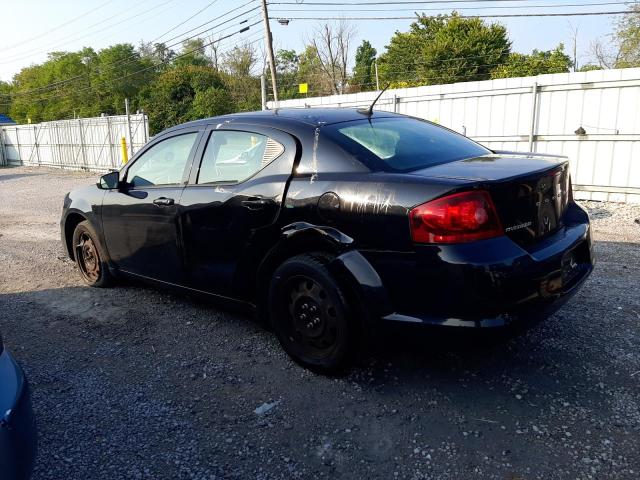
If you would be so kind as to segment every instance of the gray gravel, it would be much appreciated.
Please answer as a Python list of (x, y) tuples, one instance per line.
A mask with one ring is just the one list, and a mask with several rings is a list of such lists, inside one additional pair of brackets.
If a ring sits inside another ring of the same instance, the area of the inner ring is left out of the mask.
[(498, 346), (477, 340), (462, 345), (429, 336), (415, 337), (408, 343), (392, 338), (388, 349), (343, 378), (325, 378), (301, 369), (285, 357), (274, 337), (248, 318), (207, 304), (137, 285), (104, 290), (84, 287), (60, 247), (58, 225), (63, 193), (74, 187), (95, 181), (93, 175), (41, 169), (0, 169), (0, 325), (6, 341), (29, 374), (40, 431), (40, 452), (34, 479), (321, 478), (398, 478), (593, 479), (638, 478), (640, 470), (640, 291), (640, 240), (639, 207), (590, 202), (599, 264), (582, 291), (554, 317), (525, 335)]

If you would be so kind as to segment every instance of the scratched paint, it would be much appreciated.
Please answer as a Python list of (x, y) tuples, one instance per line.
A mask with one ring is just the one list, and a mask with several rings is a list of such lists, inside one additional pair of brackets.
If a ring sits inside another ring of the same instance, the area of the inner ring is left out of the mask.
[(312, 174), (310, 178), (310, 184), (314, 183), (318, 176), (317, 171), (318, 173), (317, 162), (317, 152), (319, 141), (320, 129), (318, 126), (315, 130), (312, 157)]
[(387, 189), (381, 184), (373, 184), (365, 191), (356, 191), (349, 193), (341, 194), (346, 210), (351, 212), (360, 213), (373, 213), (375, 214), (382, 213), (386, 214), (391, 206), (395, 204), (395, 192)]

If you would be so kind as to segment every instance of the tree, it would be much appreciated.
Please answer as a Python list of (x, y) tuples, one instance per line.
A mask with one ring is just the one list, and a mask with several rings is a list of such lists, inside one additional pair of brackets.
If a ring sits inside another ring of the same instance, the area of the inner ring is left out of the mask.
[(299, 94), (299, 87), (298, 89), (299, 79), (300, 57), (295, 50), (283, 50), (281, 49), (277, 51), (275, 59), (276, 63), (276, 73), (280, 99), (285, 100), (285, 99), (298, 98)]
[(569, 72), (573, 64), (571, 59), (564, 51), (564, 46), (561, 42), (554, 50), (546, 51), (533, 50), (532, 54), (528, 55), (519, 53), (511, 53), (508, 58), (505, 64), (495, 67), (491, 73), (491, 79), (502, 78), (532, 76), (544, 74), (561, 73)]
[(355, 33), (355, 28), (344, 20), (341, 20), (335, 24), (325, 23), (315, 28), (313, 32), (313, 37), (308, 40), (309, 45), (313, 47), (318, 60), (318, 65), (323, 76), (329, 81), (334, 94), (344, 93), (347, 85), (348, 76), (347, 71), (351, 43)]
[(220, 92), (210, 90), (226, 90), (220, 75), (209, 67), (193, 65), (185, 65), (183, 66), (176, 66), (161, 73), (157, 80), (143, 92), (141, 104), (149, 114), (150, 128), (152, 132), (156, 133), (166, 128), (191, 120), (206, 116), (229, 113), (227, 105), (219, 100)]
[(140, 91), (149, 83), (153, 81), (155, 74), (153, 70), (154, 62), (148, 58), (143, 58), (132, 44), (117, 44), (99, 51), (95, 60), (95, 68), (92, 72), (92, 88), (91, 96), (93, 104), (100, 113), (115, 114), (123, 111), (125, 98), (131, 99), (131, 108), (137, 109), (137, 97)]
[(182, 53), (174, 59), (174, 64), (179, 67), (190, 65), (195, 66), (211, 66), (211, 61), (205, 53), (205, 44), (203, 39), (197, 38), (187, 40), (182, 43)]
[(409, 32), (395, 32), (386, 51), (380, 58), (378, 62), (380, 76), (387, 82), (397, 83), (401, 82), (407, 85), (424, 85), (489, 79), (493, 68), (505, 62), (509, 55), (511, 46), (505, 27), (496, 23), (488, 24), (477, 18), (462, 18), (455, 12), (450, 15), (440, 15), (436, 17), (421, 15), (411, 24)]
[(352, 88), (364, 91), (369, 90), (373, 90), (376, 88), (375, 69), (375, 63), (377, 52), (367, 40), (363, 40), (362, 44), (357, 48), (355, 58), (355, 65), (351, 82), (350, 81)]
[(235, 105), (237, 110), (242, 111), (259, 109), (261, 104), (260, 79), (252, 73), (257, 65), (258, 57), (252, 45), (247, 43), (247, 44), (237, 46), (223, 55), (221, 69), (223, 73), (222, 77), (225, 85)]
[(10, 110), (11, 100), (11, 96), (12, 88), (10, 84), (6, 82), (0, 80), (0, 114), (8, 114)]
[(591, 48), (592, 57), (601, 68), (623, 68), (636, 67), (640, 66), (640, 5), (634, 4), (629, 10), (627, 14), (622, 16), (615, 26), (615, 30), (609, 42), (602, 40), (598, 40), (592, 43)]
[(138, 49), (141, 58), (149, 60), (156, 64), (168, 64), (176, 57), (176, 52), (168, 47), (163, 43), (156, 43), (154, 44), (142, 42), (141, 43)]
[(615, 35), (617, 40), (618, 50), (618, 57), (616, 63), (616, 68), (636, 67), (640, 66), (640, 5), (637, 4), (631, 7), (632, 13), (622, 16), (617, 25)]

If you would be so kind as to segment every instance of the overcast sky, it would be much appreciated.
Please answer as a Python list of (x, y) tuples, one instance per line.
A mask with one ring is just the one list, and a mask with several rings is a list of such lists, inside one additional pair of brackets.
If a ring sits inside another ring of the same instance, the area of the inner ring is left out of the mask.
[[(25, 66), (45, 60), (48, 51), (75, 51), (87, 45), (97, 50), (116, 43), (129, 42), (137, 45), (142, 40), (148, 41), (156, 39), (200, 10), (206, 10), (158, 40), (167, 40), (244, 4), (249, 0), (86, 0), (82, 1), (64, 0), (3, 0), (0, 4), (2, 22), (0, 40), (0, 79), (9, 80)], [(609, 16), (579, 17), (533, 17), (495, 20), (506, 25), (515, 50), (527, 53), (534, 49), (551, 49), (563, 41), (569, 51), (571, 47), (570, 24), (579, 28), (578, 48), (580, 65), (589, 61), (589, 47), (592, 41), (611, 32), (615, 17)], [(273, 0), (271, 17), (344, 15), (349, 16), (411, 16), (414, 9), (410, 4), (391, 8), (379, 6), (344, 6), (337, 11), (332, 7), (276, 5)], [(381, 53), (395, 30), (406, 31), (410, 20), (371, 21), (353, 21), (357, 31), (357, 43), (367, 38)], [(276, 47), (301, 50), (305, 36), (313, 28), (315, 21), (293, 21), (285, 27), (272, 20), (272, 29)], [(465, 14), (486, 15), (505, 13), (539, 13), (540, 8), (520, 8), (516, 10), (492, 9), (477, 9), (478, 3), (433, 4), (433, 2), (423, 8), (447, 7), (442, 10), (424, 12), (431, 14), (450, 12), (452, 7)], [(598, 2), (598, 0), (531, 0), (525, 2), (517, 1), (492, 3), (499, 6), (518, 5), (580, 4)], [(241, 35), (237, 35), (221, 43), (222, 51), (230, 48), (243, 37), (250, 41), (260, 38), (260, 24)], [(624, 10), (621, 4), (586, 8), (570, 7), (547, 9), (545, 11), (610, 10)], [(229, 28), (221, 34), (227, 34), (237, 30), (235, 24), (240, 18), (217, 29)], [(258, 9), (241, 18), (253, 17), (249, 23), (260, 20)], [(258, 6), (256, 1), (229, 16), (244, 12)], [(382, 12), (364, 12), (368, 9), (384, 9)], [(322, 13), (315, 10), (320, 8), (329, 9)], [(229, 17), (208, 25), (213, 26)]]

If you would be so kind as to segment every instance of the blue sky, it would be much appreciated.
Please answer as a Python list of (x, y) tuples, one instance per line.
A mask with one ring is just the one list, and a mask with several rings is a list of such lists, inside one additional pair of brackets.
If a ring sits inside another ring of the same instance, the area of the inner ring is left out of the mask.
[[(58, 50), (74, 51), (89, 45), (97, 50), (115, 43), (128, 42), (137, 44), (142, 40), (153, 40), (202, 9), (199, 15), (159, 39), (167, 40), (245, 3), (249, 0), (174, 0), (86, 0), (82, 2), (69, 0), (27, 0), (13, 1), (3, 0), (1, 4), (2, 27), (0, 37), (0, 79), (8, 80), (23, 67), (44, 61), (47, 51)], [(507, 26), (515, 51), (529, 52), (533, 49), (552, 49), (561, 41), (569, 50), (571, 43), (570, 24), (578, 28), (578, 58), (581, 65), (589, 61), (589, 48), (592, 41), (611, 33), (615, 17), (609, 16), (579, 17), (534, 17), (487, 20), (500, 22)], [(417, 5), (379, 6), (346, 6), (337, 11), (334, 7), (275, 5), (277, 0), (273, 0), (271, 16), (275, 17), (340, 15), (349, 16), (410, 16)], [(374, 21), (353, 21), (357, 34), (357, 44), (362, 39), (367, 39), (381, 52), (395, 30), (407, 31), (410, 20)], [(276, 47), (302, 50), (303, 42), (317, 21), (293, 21), (285, 27), (272, 20), (272, 30)], [(497, 9), (474, 9), (483, 4), (441, 2), (426, 4), (422, 8), (441, 8), (441, 10), (425, 12), (431, 14), (450, 12), (454, 8), (463, 13), (477, 15), (487, 15), (505, 13), (536, 13), (544, 9), (539, 8)], [(516, 0), (512, 2), (491, 3), (496, 6), (518, 6), (591, 3), (605, 0)], [(221, 42), (220, 46), (223, 51), (232, 47), (241, 37), (259, 42), (261, 25), (257, 25), (245, 33)], [(623, 10), (624, 4), (607, 6), (548, 8), (544, 10), (555, 12), (586, 10), (596, 11)], [(229, 28), (221, 34), (227, 34), (238, 30), (235, 24), (242, 18), (215, 29)], [(252, 17), (252, 21), (260, 20), (258, 9), (241, 18)], [(236, 13), (242, 13), (260, 4), (255, 1)], [(388, 9), (377, 13), (364, 10)], [(229, 17), (226, 17), (207, 26), (213, 26)], [(316, 9), (324, 9), (325, 13), (312, 10)]]

